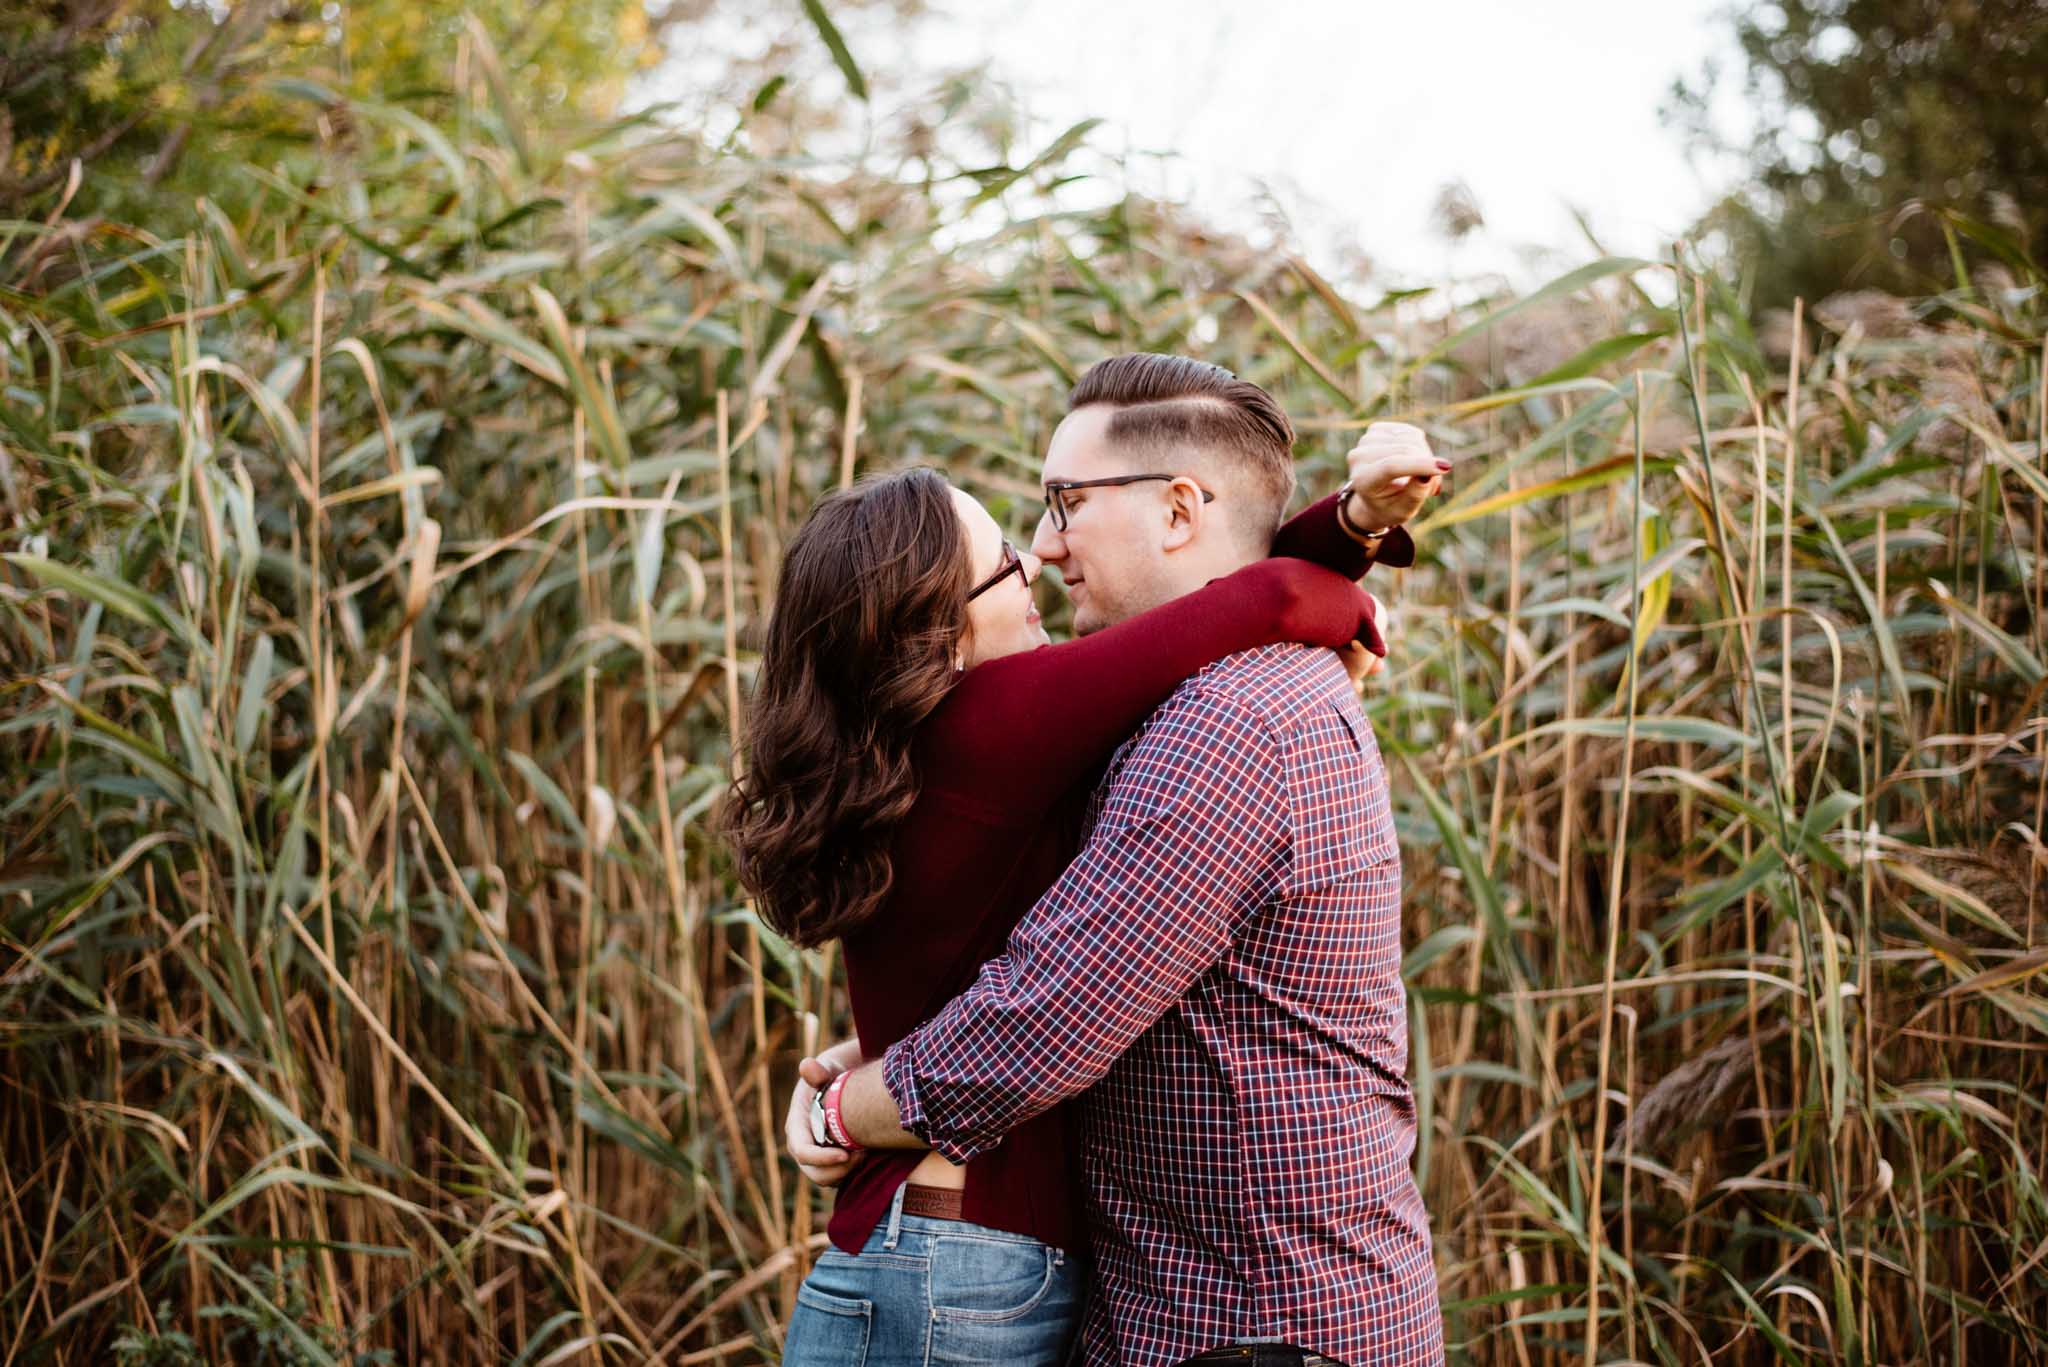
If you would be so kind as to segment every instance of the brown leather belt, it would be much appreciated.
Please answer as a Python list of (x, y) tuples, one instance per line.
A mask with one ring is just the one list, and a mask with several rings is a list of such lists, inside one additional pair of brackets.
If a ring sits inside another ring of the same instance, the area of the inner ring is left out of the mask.
[(939, 1219), (962, 1220), (963, 1194), (962, 1190), (942, 1188), (914, 1183), (905, 1183), (902, 1210), (903, 1214)]

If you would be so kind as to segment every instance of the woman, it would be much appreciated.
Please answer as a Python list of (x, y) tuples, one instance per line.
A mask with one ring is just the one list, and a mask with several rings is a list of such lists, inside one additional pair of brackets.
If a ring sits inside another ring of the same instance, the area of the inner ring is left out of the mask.
[[(1082, 804), (1109, 754), (1189, 673), (1236, 651), (1289, 640), (1340, 648), (1357, 638), (1380, 650), (1369, 599), (1351, 580), (1367, 569), (1368, 553), (1339, 529), (1335, 497), (1315, 505), (1280, 531), (1276, 557), (1265, 560), (1178, 600), (1065, 645), (1049, 646), (1030, 590), (1040, 562), (1011, 548), (986, 510), (928, 469), (874, 477), (821, 502), (787, 549), (750, 716), (747, 774), (732, 793), (722, 821), (743, 878), (774, 928), (801, 946), (842, 940), (858, 1042), (833, 1062), (844, 1066), (902, 1039), (964, 987), (1076, 853)], [(1062, 1109), (1015, 1128), (1000, 1147), (960, 1168), (922, 1151), (868, 1153), (846, 1174), (828, 1230), (831, 1243), (800, 1290), (783, 1361), (791, 1367), (827, 1363), (1058, 1362), (1079, 1318), (1084, 1243)]]

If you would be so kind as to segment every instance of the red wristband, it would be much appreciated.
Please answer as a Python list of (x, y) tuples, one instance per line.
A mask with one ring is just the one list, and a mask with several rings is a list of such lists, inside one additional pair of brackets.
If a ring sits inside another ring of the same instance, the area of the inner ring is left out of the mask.
[(844, 1121), (841, 1108), (841, 1094), (852, 1072), (840, 1073), (828, 1087), (823, 1098), (823, 1104), (827, 1131), (835, 1144), (851, 1153), (859, 1151), (865, 1147), (854, 1140)]

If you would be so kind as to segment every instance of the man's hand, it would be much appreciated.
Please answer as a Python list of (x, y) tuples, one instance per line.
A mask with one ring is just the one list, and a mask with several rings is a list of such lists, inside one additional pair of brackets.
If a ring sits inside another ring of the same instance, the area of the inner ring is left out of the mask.
[[(1370, 651), (1361, 643), (1355, 640), (1337, 651), (1340, 661), (1356, 686), (1385, 668), (1386, 659)], [(1388, 615), (1383, 604), (1373, 595), (1367, 594), (1372, 600), (1374, 621), (1379, 625), (1382, 639), (1391, 647)]]
[[(833, 1188), (843, 1181), (862, 1156), (834, 1146), (816, 1144), (811, 1131), (810, 1111), (813, 1098), (839, 1074), (861, 1063), (857, 1041), (847, 1041), (815, 1058), (802, 1059), (785, 1124), (786, 1148), (803, 1174), (819, 1186)], [(851, 1057), (846, 1057), (850, 1045)]]
[(1422, 429), (1400, 421), (1372, 423), (1348, 455), (1348, 482), (1353, 494), (1346, 512), (1357, 527), (1376, 530), (1405, 524), (1440, 487), (1442, 479), (1452, 468), (1451, 463), (1434, 455)]
[(1384, 659), (1368, 650), (1363, 644), (1355, 640), (1336, 651), (1340, 661), (1356, 686), (1382, 670), (1385, 664)]

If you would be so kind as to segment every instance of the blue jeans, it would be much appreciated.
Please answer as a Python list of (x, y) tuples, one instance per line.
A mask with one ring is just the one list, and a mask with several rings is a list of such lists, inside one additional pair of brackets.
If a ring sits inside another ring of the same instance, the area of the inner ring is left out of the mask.
[(900, 1188), (886, 1221), (876, 1227), (858, 1257), (827, 1247), (800, 1288), (783, 1359), (783, 1367), (935, 1367), (939, 1364), (1000, 1364), (1004, 1367), (1052, 1366), (1064, 1360), (1079, 1322), (1084, 1286), (1081, 1268), (1061, 1250), (1031, 1238), (960, 1221), (903, 1215)]

